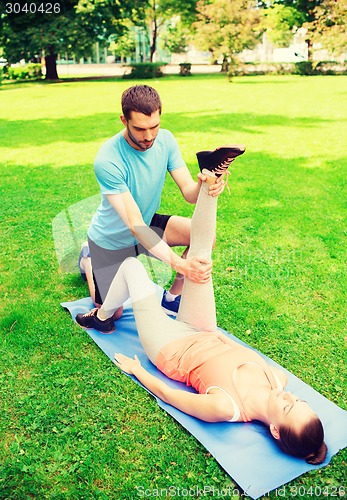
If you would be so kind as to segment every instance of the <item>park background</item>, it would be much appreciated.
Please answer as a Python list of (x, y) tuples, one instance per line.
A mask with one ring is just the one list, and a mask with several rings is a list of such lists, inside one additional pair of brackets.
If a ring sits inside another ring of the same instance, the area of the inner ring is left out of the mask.
[(167, 64), (180, 64), (181, 75), (189, 74), (191, 64), (221, 64), (221, 68), (229, 77), (242, 74), (276, 73), (323, 74), (346, 74), (347, 49), (346, 44), (347, 0), (223, 0), (53, 0), (49, 2), (38, 0), (11, 0), (0, 3), (0, 79), (37, 79), (44, 73), (46, 80), (58, 80), (57, 66), (109, 63), (114, 65), (114, 76), (118, 75), (119, 67), (125, 67), (123, 74), (131, 72), (134, 77), (157, 76)]
[[(1, 259), (1, 337), (0, 498), (99, 499), (135, 499), (144, 488), (193, 488), (209, 486), (222, 490), (237, 487), (208, 452), (191, 436), (157, 406), (152, 397), (121, 374), (60, 306), (61, 301), (79, 299), (89, 293), (77, 270), (78, 245), (82, 241), (98, 195), (98, 186), (93, 173), (93, 160), (99, 145), (123, 128), (119, 120), (121, 92), (133, 83), (148, 83), (158, 89), (163, 101), (162, 126), (174, 133), (193, 177), (198, 173), (195, 151), (235, 142), (245, 143), (248, 151), (232, 165), (229, 186), (219, 200), (217, 245), (213, 256), (218, 325), (275, 360), (332, 401), (346, 410), (346, 295), (347, 233), (346, 76), (320, 76), (278, 75), (238, 76), (229, 72), (217, 74), (167, 75), (148, 80), (115, 78), (64, 78), (29, 82), (4, 80), (0, 89)], [(302, 498), (311, 498), (309, 487), (346, 487), (346, 450), (342, 450), (323, 468), (301, 476), (287, 485), (288, 498), (303, 490)], [(63, 230), (60, 239), (54, 221), (72, 208), (81, 207), (80, 222), (73, 227), (78, 236), (75, 248), (67, 250), (67, 261), (59, 250), (68, 239)], [(194, 207), (186, 204), (169, 177), (162, 196), (162, 211), (191, 216)], [(156, 267), (156, 277), (164, 283), (172, 278), (164, 268)], [(276, 490), (263, 498), (277, 498)], [(233, 498), (241, 498), (236, 489)]]

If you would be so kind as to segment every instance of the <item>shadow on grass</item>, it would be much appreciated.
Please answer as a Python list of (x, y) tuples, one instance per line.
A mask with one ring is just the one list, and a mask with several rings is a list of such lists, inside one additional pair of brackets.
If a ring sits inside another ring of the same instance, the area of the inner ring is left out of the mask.
[(23, 81), (25, 80), (9, 81), (5, 80), (0, 87), (0, 92), (8, 91), (20, 88), (24, 88), (30, 86), (36, 85), (40, 86), (45, 85), (54, 85), (67, 83), (71, 84), (76, 83), (81, 83), (85, 82), (87, 83), (94, 82), (99, 83), (97, 82), (103, 83), (112, 81), (117, 82), (121, 82), (125, 80), (120, 76), (96, 76), (66, 76), (62, 77), (57, 80), (47, 80), (43, 79), (35, 80), (31, 80)]
[[(290, 84), (292, 86), (294, 83), (301, 83), (298, 77), (296, 82), (295, 81), (296, 75), (288, 75), (288, 78), (282, 75), (266, 76), (268, 77), (261, 76), (261, 79), (259, 79), (255, 76), (246, 75), (243, 77), (232, 77), (231, 83), (238, 85), (250, 85), (277, 84), (286, 85)], [(247, 81), (242, 79), (247, 77)]]
[[(117, 133), (123, 127), (116, 112), (110, 113), (98, 113), (93, 115), (73, 117), (66, 117), (55, 119), (50, 118), (34, 120), (0, 120), (0, 128), (3, 133), (3, 145), (11, 148), (30, 145), (37, 146), (59, 142), (68, 142), (77, 143), (96, 140), (109, 137)], [(168, 113), (163, 116), (161, 124), (163, 128), (169, 128), (175, 135), (183, 132), (200, 131), (204, 130), (217, 133), (224, 133), (227, 128), (246, 133), (260, 133), (259, 128), (278, 126), (278, 127), (315, 128), (324, 123), (328, 123), (334, 121), (319, 119), (315, 117), (288, 117), (284, 115), (271, 114), (267, 115), (259, 115), (251, 113), (224, 113), (217, 109), (214, 114), (210, 112), (202, 113)]]
[[(137, 83), (137, 80), (125, 78), (121, 75), (70, 75), (67, 73), (63, 73), (64, 76), (59, 77), (57, 80), (47, 80), (43, 79), (33, 80), (11, 80), (13, 81), (4, 80), (0, 88), (0, 92), (35, 85), (58, 85), (66, 83), (70, 84), (77, 83), (98, 83), (127, 82), (130, 86)], [(203, 80), (210, 79), (214, 80), (223, 79), (227, 80), (227, 77), (225, 73), (213, 73), (208, 72), (204, 73), (193, 73), (189, 76), (189, 80)], [(173, 81), (182, 82), (187, 79), (178, 74), (166, 74), (159, 79), (162, 81)], [(141, 79), (140, 83), (152, 85), (158, 81), (156, 77), (155, 79)]]

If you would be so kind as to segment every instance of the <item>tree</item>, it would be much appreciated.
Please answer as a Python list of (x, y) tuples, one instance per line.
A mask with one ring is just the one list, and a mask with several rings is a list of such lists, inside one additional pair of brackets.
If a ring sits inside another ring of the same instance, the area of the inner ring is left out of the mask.
[(199, 0), (197, 4), (198, 20), (195, 24), (196, 33), (195, 38), (196, 43), (201, 49), (209, 51), (215, 59), (223, 57), (222, 71), (227, 71), (237, 60), (237, 55), (247, 48), (252, 50), (263, 30), (261, 22), (262, 12), (257, 6), (255, 0), (214, 0), (210, 1), (206, 0)]
[[(3, 47), (6, 58), (11, 62), (16, 62), (21, 59), (30, 60), (40, 58), (43, 52), (45, 58), (47, 79), (58, 79), (56, 64), (57, 53), (73, 52), (77, 56), (86, 55), (91, 49), (94, 43), (99, 40), (106, 44), (108, 38), (111, 34), (120, 36), (126, 29), (126, 23), (130, 19), (138, 20), (143, 13), (143, 6), (147, 4), (146, 0), (86, 0), (60, 0), (56, 2), (46, 3), (42, 0), (33, 0), (29, 3), (25, 0), (16, 0), (16, 11), (7, 7), (11, 3), (1, 4), (0, 17), (1, 28), (0, 43)], [(31, 6), (29, 12), (27, 6)]]
[(109, 48), (112, 53), (116, 56), (120, 57), (123, 63), (126, 57), (130, 56), (134, 53), (136, 48), (134, 30), (131, 29), (132, 26), (129, 26), (127, 30), (124, 34), (118, 37), (111, 35), (110, 40), (111, 40)]
[(157, 43), (159, 31), (164, 29), (166, 25), (170, 25), (171, 19), (179, 15), (181, 26), (186, 27), (196, 20), (196, 0), (148, 0), (148, 6), (146, 12), (146, 23), (149, 29), (150, 35), (150, 60), (152, 63), (157, 47)]
[(302, 25), (305, 19), (304, 15), (293, 7), (279, 4), (275, 4), (264, 10), (264, 25), (268, 37), (276, 46), (285, 47), (289, 45), (292, 40), (294, 29)]
[[(302, 19), (303, 24), (306, 23), (312, 23), (315, 19), (314, 11), (324, 0), (276, 0), (271, 4), (280, 4), (291, 7), (297, 10), (303, 16)], [(306, 35), (306, 41), (308, 49), (308, 60), (312, 60), (313, 32), (308, 28)], [(310, 27), (310, 24), (306, 25)]]
[(4, 54), (10, 63), (17, 62), (22, 59), (29, 60), (39, 60), (44, 49), (46, 61), (47, 78), (57, 78), (56, 67), (54, 62), (55, 52), (55, 48), (59, 39), (59, 47), (65, 45), (61, 42), (66, 38), (66, 30), (71, 27), (73, 20), (72, 14), (76, 0), (67, 1), (63, 4), (57, 3), (55, 9), (51, 11), (45, 3), (33, 2), (28, 12), (28, 4), (22, 0), (19, 0), (16, 4), (7, 3), (1, 6), (1, 44), (4, 48)]
[(313, 13), (314, 20), (304, 25), (312, 35), (312, 41), (321, 43), (322, 46), (327, 49), (333, 54), (338, 56), (347, 51), (347, 34), (346, 30), (347, 20), (347, 0), (324, 0), (322, 3), (314, 8)]
[(174, 54), (178, 54), (186, 52), (187, 48), (191, 35), (189, 28), (183, 24), (179, 16), (175, 16), (177, 17), (172, 19), (166, 26), (161, 36), (163, 48), (167, 49), (170, 53)]

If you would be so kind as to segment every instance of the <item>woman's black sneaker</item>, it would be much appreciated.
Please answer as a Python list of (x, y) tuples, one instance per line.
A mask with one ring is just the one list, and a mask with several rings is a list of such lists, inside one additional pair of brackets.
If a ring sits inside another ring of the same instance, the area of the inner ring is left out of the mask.
[(76, 315), (76, 322), (82, 327), (86, 329), (95, 329), (101, 332), (101, 333), (108, 334), (112, 333), (115, 329), (114, 321), (112, 317), (105, 320), (101, 320), (97, 317), (97, 313), (98, 309), (94, 308), (89, 312), (85, 314), (80, 313)]
[(196, 154), (198, 161), (199, 167), (201, 172), (204, 173), (203, 170), (206, 170), (211, 173), (218, 177), (224, 173), (228, 168), (232, 161), (238, 156), (244, 153), (246, 149), (244, 145), (232, 145), (230, 146), (224, 146), (217, 149), (213, 151), (201, 151)]

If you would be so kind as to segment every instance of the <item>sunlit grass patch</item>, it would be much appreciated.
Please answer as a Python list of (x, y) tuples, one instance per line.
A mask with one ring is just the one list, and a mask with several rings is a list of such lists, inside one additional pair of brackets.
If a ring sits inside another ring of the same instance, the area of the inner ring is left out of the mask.
[[(0, 287), (2, 292), (0, 397), (1, 401), (0, 496), (4, 498), (65, 498), (136, 499), (139, 487), (164, 488), (171, 484), (185, 488), (213, 484), (223, 488), (234, 484), (205, 449), (161, 409), (149, 395), (118, 371), (61, 307), (59, 302), (81, 298), (89, 292), (78, 274), (75, 242), (64, 252), (70, 244), (63, 230), (54, 233), (56, 217), (67, 212), (80, 244), (95, 208), (98, 186), (93, 173), (93, 159), (100, 144), (120, 130), (120, 95), (130, 82), (106, 80), (52, 84), (5, 85), (0, 91), (1, 235)], [(247, 152), (231, 166), (230, 193), (225, 192), (219, 201), (214, 277), (218, 324), (282, 364), (330, 399), (346, 409), (346, 352), (347, 178), (345, 77), (279, 77), (235, 78), (231, 84), (221, 75), (185, 78), (169, 77), (149, 82), (159, 90), (163, 103), (162, 125), (174, 132), (191, 173), (197, 175), (196, 151), (239, 141), (247, 145)], [(340, 485), (344, 482), (346, 450), (334, 457), (329, 467), (302, 476), (291, 483), (295, 487), (314, 484)], [(191, 216), (193, 207), (185, 203), (176, 186), (168, 178), (162, 198), (161, 212)], [(155, 266), (155, 273), (164, 283), (171, 279), (171, 273)]]

